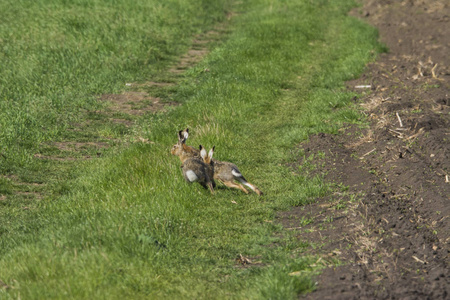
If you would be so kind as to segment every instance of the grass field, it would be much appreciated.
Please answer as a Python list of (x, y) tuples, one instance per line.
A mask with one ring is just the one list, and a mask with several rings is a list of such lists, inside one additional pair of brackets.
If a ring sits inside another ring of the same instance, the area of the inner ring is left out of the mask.
[[(146, 1), (43, 1), (3, 1), (0, 5), (0, 15), (4, 20), (0, 30), (0, 98), (0, 148), (2, 155), (0, 217), (0, 280), (10, 287), (0, 289), (0, 297), (7, 299), (94, 299), (203, 298), (286, 299), (314, 289), (312, 276), (320, 270), (315, 258), (303, 253), (306, 245), (276, 223), (276, 211), (305, 204), (330, 191), (321, 179), (290, 169), (287, 165), (294, 157), (295, 145), (317, 132), (336, 133), (343, 123), (363, 122), (350, 103), (353, 96), (344, 90), (344, 81), (356, 77), (380, 49), (375, 30), (346, 15), (354, 1), (257, 1)], [(264, 197), (219, 187), (213, 197), (198, 184), (187, 185), (182, 178), (178, 159), (170, 155), (169, 150), (176, 141), (176, 132), (186, 127), (192, 131), (187, 144), (216, 146), (215, 158), (235, 162), (247, 178), (265, 192)], [(126, 82), (143, 82), (147, 80), (170, 80), (177, 83), (165, 98), (183, 104), (163, 113), (151, 113), (135, 118), (132, 129), (107, 123), (92, 112), (104, 109), (98, 95), (124, 91)], [(181, 76), (169, 75), (169, 68), (188, 47), (196, 34), (209, 30), (232, 13), (234, 17), (227, 23), (228, 29), (206, 58)], [(91, 140), (115, 140), (99, 159), (67, 161), (35, 159), (35, 153), (49, 153), (48, 142)], [(31, 200), (18, 193), (23, 186), (41, 193), (44, 197)], [(254, 263), (243, 267), (235, 262), (239, 254), (250, 258)], [(151, 143), (130, 143), (130, 136), (147, 138)], [(69, 130), (79, 126), (83, 131)]]

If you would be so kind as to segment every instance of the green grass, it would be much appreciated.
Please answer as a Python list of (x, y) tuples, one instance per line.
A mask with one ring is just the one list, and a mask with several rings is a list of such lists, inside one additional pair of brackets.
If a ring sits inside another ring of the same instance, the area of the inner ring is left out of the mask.
[[(0, 151), (3, 155), (0, 172), (16, 172), (23, 167), (27, 168), (33, 163), (32, 156), (43, 142), (59, 139), (75, 123), (85, 120), (87, 112), (98, 110), (103, 106), (97, 100), (98, 95), (123, 90), (125, 83), (149, 78), (158, 79), (158, 74), (190, 45), (193, 34), (199, 33), (225, 18), (225, 13), (229, 8), (230, 0), (204, 1), (133, 1), (127, 0), (109, 1), (93, 0), (65, 1), (61, 0), (21, 1), (4, 0), (0, 4), (0, 127)], [(114, 137), (121, 134), (113, 131), (109, 136)]]
[[(162, 113), (138, 118), (132, 134), (150, 139), (150, 144), (136, 143), (106, 151), (104, 158), (89, 162), (76, 162), (66, 171), (68, 180), (54, 180), (54, 194), (43, 199), (33, 209), (23, 212), (19, 206), (12, 205), (1, 218), (0, 279), (13, 288), (0, 290), (0, 297), (35, 299), (71, 298), (76, 299), (133, 299), (188, 298), (289, 299), (314, 288), (312, 277), (319, 270), (311, 265), (317, 260), (302, 253), (307, 245), (277, 224), (274, 219), (277, 211), (308, 203), (328, 192), (329, 188), (319, 177), (310, 178), (306, 174), (293, 172), (286, 164), (296, 158), (291, 153), (295, 145), (317, 132), (335, 133), (346, 122), (359, 122), (361, 117), (350, 104), (353, 95), (345, 91), (343, 81), (356, 77), (379, 49), (375, 30), (346, 15), (354, 1), (254, 1), (235, 2), (230, 8), (237, 14), (230, 23), (230, 33), (226, 41), (215, 49), (197, 66), (189, 70), (172, 96), (183, 105)], [(178, 158), (169, 155), (170, 146), (176, 142), (176, 131), (186, 127), (192, 129), (188, 144), (195, 145), (216, 146), (215, 158), (235, 162), (247, 179), (266, 193), (264, 197), (219, 187), (213, 197), (198, 184), (188, 185), (182, 178)], [(125, 80), (141, 80), (157, 73), (147, 69), (146, 60), (152, 60), (152, 54), (141, 50), (142, 38), (150, 43), (156, 38), (138, 26), (131, 31), (139, 33), (122, 38), (129, 47), (126, 56), (138, 58), (133, 68), (112, 56), (105, 69), (97, 70), (94, 87), (83, 87), (83, 94), (72, 103), (68, 95), (65, 101), (73, 108), (84, 107), (76, 102), (88, 98), (94, 108), (97, 104), (92, 95), (105, 92), (102, 82), (113, 91), (119, 91)], [(215, 12), (212, 18), (220, 19), (224, 3), (198, 11), (195, 1), (175, 1), (166, 6), (159, 5), (158, 20), (166, 22), (167, 35), (159, 41), (173, 41), (174, 48), (186, 46), (196, 29), (207, 25), (207, 18), (196, 28), (195, 22), (185, 30), (180, 24), (197, 13)], [(94, 8), (105, 9), (99, 2), (92, 7), (81, 1), (79, 8), (54, 1), (60, 15), (70, 12), (86, 24), (100, 22), (102, 30), (92, 31), (84, 43), (117, 33), (112, 31), (111, 18), (96, 16)], [(125, 1), (118, 1), (116, 14), (129, 13), (123, 22), (138, 25), (146, 16), (141, 6), (130, 10)], [(260, 263), (243, 268), (235, 262), (239, 253)], [(38, 20), (39, 7), (26, 13), (17, 8), (18, 18)], [(64, 88), (59, 80), (48, 97), (57, 97)], [(14, 191), (10, 181), (2, 180), (2, 193)], [(86, 59), (96, 59), (100, 55), (85, 51)], [(163, 73), (171, 59), (166, 59), (159, 68)], [(34, 141), (36, 145), (50, 138), (50, 134)], [(61, 62), (75, 67), (73, 61), (61, 58)], [(84, 85), (71, 85), (73, 94)], [(67, 51), (75, 51), (75, 45), (67, 44)], [(114, 68), (129, 75), (113, 74)], [(76, 32), (77, 22), (67, 27)], [(47, 36), (56, 30), (49, 25)], [(15, 88), (26, 89), (24, 81)], [(186, 36), (179, 40), (181, 27)], [(164, 9), (172, 9), (169, 19)], [(175, 55), (180, 51), (172, 51), (164, 55)], [(79, 67), (84, 66), (86, 61), (80, 60)], [(30, 77), (37, 71), (29, 69)], [(53, 136), (61, 136), (57, 129)]]

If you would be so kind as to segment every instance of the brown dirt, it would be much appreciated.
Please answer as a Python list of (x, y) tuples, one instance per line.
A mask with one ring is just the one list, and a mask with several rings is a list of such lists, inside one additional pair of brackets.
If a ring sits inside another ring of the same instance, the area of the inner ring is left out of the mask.
[(106, 101), (110, 102), (110, 110), (114, 113), (121, 113), (125, 114), (138, 116), (142, 115), (147, 112), (156, 112), (164, 110), (165, 106), (172, 105), (178, 105), (174, 102), (162, 102), (160, 98), (151, 97), (147, 92), (141, 91), (128, 91), (121, 94), (105, 94), (100, 97), (100, 100)]
[[(361, 92), (362, 106), (370, 121), (370, 127), (362, 130), (356, 126), (346, 126), (340, 135), (318, 134), (299, 146), (305, 157), (299, 159), (296, 168), (305, 164), (304, 159), (315, 153), (314, 162), (317, 167), (313, 172), (323, 174), (326, 181), (335, 183), (335, 192), (313, 204), (280, 214), (280, 222), (295, 233), (299, 239), (311, 242), (309, 252), (318, 256), (326, 267), (318, 277), (316, 291), (300, 298), (315, 299), (448, 299), (450, 291), (450, 205), (449, 160), (450, 46), (450, 3), (444, 0), (372, 1), (366, 0), (363, 7), (351, 13), (379, 28), (381, 40), (390, 48), (389, 53), (382, 54), (375, 63), (370, 64), (362, 77), (348, 83), (348, 89)], [(344, 264), (332, 268), (332, 261), (337, 259)], [(371, 85), (368, 90), (357, 86)]]
[[(226, 29), (226, 23), (222, 23), (214, 29), (199, 35), (194, 39), (191, 47), (186, 54), (183, 55), (177, 64), (168, 71), (175, 74), (181, 74), (189, 68), (199, 63), (209, 52), (208, 45), (213, 41), (218, 39), (223, 33)], [(232, 15), (230, 13), (227, 17), (228, 22), (231, 19)]]

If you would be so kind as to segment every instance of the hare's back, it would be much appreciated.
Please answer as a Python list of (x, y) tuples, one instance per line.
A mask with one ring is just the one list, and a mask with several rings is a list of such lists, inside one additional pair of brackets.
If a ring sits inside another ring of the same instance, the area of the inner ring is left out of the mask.
[(239, 170), (237, 166), (235, 164), (228, 162), (218, 161), (214, 161), (214, 177), (224, 181), (231, 181), (237, 177), (242, 177), (242, 175)]

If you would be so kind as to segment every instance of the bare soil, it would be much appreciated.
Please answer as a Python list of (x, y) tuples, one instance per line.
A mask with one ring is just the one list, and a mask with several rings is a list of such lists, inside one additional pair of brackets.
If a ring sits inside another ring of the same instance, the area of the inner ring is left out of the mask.
[[(367, 1), (351, 14), (361, 18), (379, 29), (381, 41), (388, 46), (389, 52), (381, 55), (375, 63), (371, 63), (361, 77), (348, 83), (348, 89), (360, 92), (362, 109), (370, 121), (368, 129), (349, 124), (339, 135), (319, 134), (299, 146), (299, 151), (304, 154), (293, 167), (305, 170), (306, 160), (312, 157), (316, 167), (311, 174), (322, 174), (327, 182), (334, 183), (335, 192), (306, 207), (299, 207), (279, 215), (279, 221), (297, 235), (299, 239), (308, 241), (311, 246), (309, 252), (318, 256), (320, 263), (326, 267), (318, 277), (316, 291), (300, 298), (317, 299), (450, 299), (450, 180), (449, 176), (450, 52), (450, 2), (443, 0)], [(341, 265), (333, 268), (337, 260)]]

